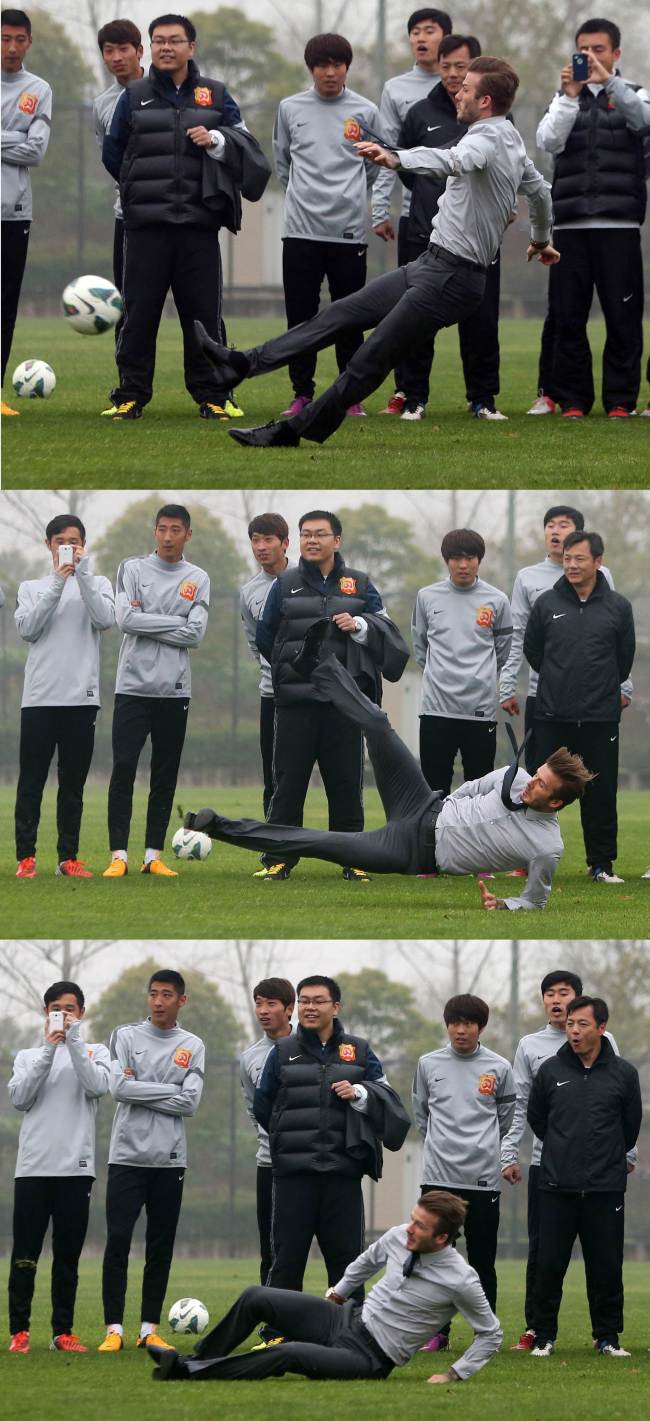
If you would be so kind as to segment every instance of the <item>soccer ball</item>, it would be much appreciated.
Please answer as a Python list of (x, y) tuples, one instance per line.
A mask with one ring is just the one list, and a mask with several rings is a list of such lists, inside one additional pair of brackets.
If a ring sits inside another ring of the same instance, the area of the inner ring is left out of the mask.
[(184, 860), (194, 859), (203, 860), (208, 856), (212, 849), (212, 839), (206, 834), (202, 832), (184, 828), (179, 828), (174, 835), (172, 841), (172, 848), (176, 858)]
[(169, 1310), (168, 1320), (173, 1332), (184, 1334), (201, 1334), (209, 1324), (209, 1312), (205, 1305), (199, 1300), (192, 1298), (183, 1298), (176, 1301)]
[(37, 359), (28, 359), (19, 364), (13, 372), (12, 381), (14, 390), (18, 396), (29, 398), (49, 398), (56, 387), (56, 377), (52, 368), (47, 362)]
[(123, 308), (122, 299), (116, 287), (107, 279), (92, 275), (77, 277), (65, 289), (62, 296), (63, 313), (70, 325), (77, 331), (84, 334), (100, 334), (114, 327), (122, 314)]

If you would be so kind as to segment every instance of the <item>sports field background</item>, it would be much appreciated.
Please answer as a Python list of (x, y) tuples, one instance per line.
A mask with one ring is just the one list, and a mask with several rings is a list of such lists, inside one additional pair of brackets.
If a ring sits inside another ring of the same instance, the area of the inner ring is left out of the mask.
[[(523, 1329), (524, 1262), (500, 1262), (498, 1314), (504, 1331), (504, 1349), (476, 1376), (465, 1383), (428, 1389), (425, 1378), (446, 1368), (468, 1345), (472, 1334), (460, 1319), (452, 1323), (451, 1353), (417, 1356), (404, 1368), (395, 1370), (386, 1382), (313, 1382), (290, 1376), (257, 1383), (167, 1384), (163, 1393), (151, 1383), (152, 1365), (141, 1350), (136, 1351), (141, 1262), (130, 1266), (124, 1351), (116, 1355), (71, 1355), (49, 1353), (49, 1258), (41, 1259), (32, 1324), (32, 1352), (27, 1356), (1, 1355), (3, 1402), (11, 1421), (69, 1421), (71, 1414), (80, 1421), (149, 1421), (160, 1416), (175, 1421), (264, 1421), (289, 1414), (317, 1421), (419, 1421), (427, 1415), (462, 1417), (464, 1421), (545, 1421), (639, 1421), (646, 1416), (650, 1374), (647, 1298), (650, 1287), (650, 1263), (629, 1263), (625, 1269), (626, 1326), (622, 1341), (632, 1353), (631, 1359), (605, 1359), (592, 1350), (581, 1260), (571, 1265), (566, 1281), (556, 1355), (546, 1361), (508, 1350)], [(198, 1296), (208, 1307), (214, 1324), (245, 1285), (259, 1281), (254, 1260), (177, 1260), (173, 1266), (165, 1307), (181, 1296)], [(82, 1260), (75, 1326), (83, 1342), (94, 1350), (102, 1338), (100, 1260)], [(306, 1288), (322, 1296), (326, 1285), (323, 1267), (314, 1263), (307, 1272)], [(178, 1350), (192, 1351), (193, 1340), (181, 1337)], [(172, 1341), (171, 1329), (163, 1324), (162, 1335)], [(3, 1289), (7, 1264), (3, 1263)]]
[[(619, 857), (616, 866), (626, 882), (621, 885), (597, 885), (587, 877), (577, 804), (562, 811), (561, 822), (565, 851), (547, 909), (508, 916), (483, 910), (475, 878), (444, 876), (430, 881), (396, 875), (373, 875), (369, 884), (345, 883), (337, 866), (314, 860), (303, 860), (287, 882), (261, 882), (251, 877), (259, 865), (256, 854), (216, 842), (207, 861), (176, 863), (169, 845), (180, 820), (173, 815), (164, 859), (180, 873), (177, 879), (163, 880), (139, 874), (147, 790), (136, 787), (127, 878), (103, 881), (101, 873), (108, 863), (105, 786), (86, 787), (80, 856), (97, 877), (90, 881), (55, 878), (55, 790), (49, 786), (44, 797), (37, 857), (38, 873), (36, 880), (16, 881), (12, 829), (14, 790), (9, 787), (0, 788), (0, 882), (2, 886), (2, 927), (5, 938), (189, 938), (193, 936), (215, 939), (271, 937), (308, 939), (403, 938), (455, 938), (488, 939), (516, 934), (519, 939), (646, 938), (650, 903), (650, 881), (640, 880), (650, 861), (650, 796), (628, 790), (619, 794)], [(260, 794), (255, 788), (180, 787), (175, 798), (187, 810), (209, 805), (230, 817), (261, 817)], [(327, 812), (323, 791), (309, 791), (304, 816), (307, 826), (327, 828)], [(376, 789), (365, 793), (366, 828), (375, 828), (384, 821)], [(487, 886), (499, 896), (519, 896), (525, 880), (499, 876)]]
[[(540, 321), (501, 321), (501, 391), (497, 405), (509, 418), (507, 424), (476, 421), (467, 414), (456, 329), (439, 333), (427, 417), (422, 423), (403, 423), (394, 417), (374, 418), (393, 388), (390, 380), (366, 402), (369, 419), (350, 419), (325, 446), (304, 442), (298, 450), (251, 450), (235, 445), (222, 425), (202, 420), (183, 384), (180, 330), (177, 319), (164, 320), (159, 333), (154, 399), (140, 422), (114, 424), (98, 417), (116, 380), (112, 336), (84, 337), (67, 328), (63, 319), (18, 319), (4, 395), (12, 403), (11, 373), (26, 358), (45, 358), (57, 373), (57, 388), (50, 400), (13, 400), (22, 417), (3, 420), (3, 487), (8, 488), (84, 487), (151, 488), (170, 486), (219, 488), (246, 487), (284, 488), (507, 487), (645, 487), (650, 463), (650, 418), (608, 422), (598, 401), (589, 420), (576, 423), (553, 417), (528, 417), (525, 412), (536, 395)], [(292, 396), (286, 370), (242, 386), (243, 427), (276, 418)], [(282, 331), (282, 320), (233, 320), (228, 338), (242, 349)], [(317, 389), (321, 392), (337, 373), (332, 351), (318, 357)], [(589, 326), (598, 391), (604, 326), (596, 319)], [(650, 389), (643, 381), (638, 409), (648, 404)]]

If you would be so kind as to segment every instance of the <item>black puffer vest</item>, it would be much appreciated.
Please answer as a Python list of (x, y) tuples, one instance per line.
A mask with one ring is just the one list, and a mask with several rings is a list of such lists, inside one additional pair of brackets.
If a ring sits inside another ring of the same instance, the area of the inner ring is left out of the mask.
[(596, 97), (585, 87), (579, 98), (579, 112), (563, 152), (555, 160), (552, 195), (555, 225), (591, 218), (618, 219), (642, 224), (646, 208), (645, 162), (643, 134), (635, 134), (627, 126), (623, 113), (611, 106), (612, 100), (603, 88)]
[[(316, 1034), (299, 1026), (294, 1034), (277, 1042), (281, 1084), (275, 1100), (269, 1128), (273, 1173), (280, 1175), (310, 1172), (334, 1172), (350, 1177), (360, 1177), (363, 1172), (362, 1162), (346, 1155), (345, 1144), (347, 1102), (340, 1100), (331, 1088), (335, 1081), (347, 1080), (352, 1084), (361, 1083), (365, 1074), (368, 1044), (365, 1040), (349, 1034), (336, 1022), (334, 1033), (322, 1051)], [(305, 1048), (311, 1038), (316, 1038), (316, 1052)]]
[(163, 223), (219, 229), (220, 212), (202, 201), (202, 174), (205, 152), (186, 136), (187, 130), (200, 124), (211, 130), (222, 125), (224, 85), (200, 75), (196, 64), (190, 60), (188, 78), (182, 88), (180, 104), (175, 103), (168, 79), (152, 66), (147, 77), (130, 84), (127, 89), (130, 107), (131, 131), (120, 172), (120, 194), (127, 228)]
[[(347, 612), (353, 616), (362, 614), (366, 606), (366, 596), (369, 579), (367, 574), (346, 566), (340, 554), (336, 554), (333, 574), (324, 582), (317, 569), (315, 573), (301, 559), (297, 568), (288, 569), (277, 578), (282, 594), (282, 619), (274, 643), (271, 661), (273, 685), (277, 704), (289, 704), (318, 698), (314, 687), (297, 675), (290, 662), (300, 648), (308, 628), (320, 618), (331, 618), (338, 613)], [(326, 642), (326, 650), (345, 663), (349, 635), (332, 626)]]

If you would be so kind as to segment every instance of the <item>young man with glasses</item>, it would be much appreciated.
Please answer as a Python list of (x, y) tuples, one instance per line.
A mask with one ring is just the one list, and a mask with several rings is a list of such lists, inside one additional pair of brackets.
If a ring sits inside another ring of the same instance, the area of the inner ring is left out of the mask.
[[(271, 664), (275, 706), (273, 760), (274, 790), (267, 813), (267, 822), (301, 826), (309, 781), (315, 763), (321, 772), (328, 802), (330, 830), (350, 832), (363, 830), (363, 739), (361, 731), (330, 703), (319, 697), (315, 688), (296, 666), (295, 658), (310, 627), (322, 619), (328, 619), (327, 646), (348, 669), (359, 687), (375, 704), (381, 701), (381, 673), (397, 681), (408, 659), (408, 649), (395, 624), (386, 616), (380, 596), (367, 573), (346, 566), (340, 552), (343, 525), (334, 513), (318, 509), (304, 514), (300, 520), (300, 564), (280, 574), (271, 588), (255, 633), (258, 650)], [(260, 879), (286, 880), (298, 861), (297, 855), (283, 857), (265, 853)], [(344, 861), (343, 878), (355, 881), (367, 881), (367, 875)]]

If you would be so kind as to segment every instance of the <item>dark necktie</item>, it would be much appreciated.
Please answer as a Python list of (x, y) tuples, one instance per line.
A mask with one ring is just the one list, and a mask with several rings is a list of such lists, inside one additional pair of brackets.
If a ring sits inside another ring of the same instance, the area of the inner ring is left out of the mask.
[(504, 805), (508, 810), (515, 812), (525, 809), (526, 805), (522, 802), (515, 803), (510, 796), (513, 783), (519, 768), (519, 759), (531, 735), (531, 729), (526, 733), (520, 747), (517, 747), (517, 741), (511, 726), (506, 722), (505, 727), (506, 733), (510, 741), (514, 755), (514, 759), (506, 771), (502, 784), (501, 793), (501, 798)]
[(406, 1279), (410, 1277), (420, 1257), (420, 1253), (417, 1251), (411, 1251), (403, 1266), (403, 1275)]

